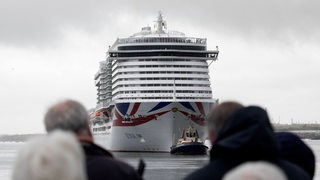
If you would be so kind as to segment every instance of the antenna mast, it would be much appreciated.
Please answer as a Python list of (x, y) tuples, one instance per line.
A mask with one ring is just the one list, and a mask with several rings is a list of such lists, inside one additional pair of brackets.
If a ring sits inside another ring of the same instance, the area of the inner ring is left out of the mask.
[(160, 10), (159, 13), (156, 23), (156, 32), (159, 33), (165, 33), (164, 30), (165, 29), (167, 29), (167, 27), (166, 23), (163, 19), (162, 13)]

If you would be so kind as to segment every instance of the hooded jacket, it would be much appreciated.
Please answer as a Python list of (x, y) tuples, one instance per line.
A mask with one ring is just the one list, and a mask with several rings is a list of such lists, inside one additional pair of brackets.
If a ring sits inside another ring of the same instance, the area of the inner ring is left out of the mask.
[(297, 166), (282, 159), (279, 155), (280, 146), (275, 136), (266, 111), (257, 106), (248, 106), (237, 111), (230, 117), (226, 121), (220, 132), (218, 134), (217, 139), (210, 152), (210, 160), (209, 164), (191, 174), (184, 179), (188, 180), (199, 179), (203, 180), (210, 179), (210, 180), (221, 179), (228, 171), (245, 162), (250, 161), (259, 161), (261, 160), (270, 162), (276, 165), (283, 170), (289, 180), (293, 179), (298, 180), (306, 180), (311, 178), (302, 169)]
[(81, 141), (81, 144), (85, 153), (86, 157), (86, 163), (88, 178), (88, 180), (141, 180), (141, 178), (134, 169), (134, 168), (125, 163), (115, 159), (112, 154), (108, 151), (93, 143), (84, 141)]

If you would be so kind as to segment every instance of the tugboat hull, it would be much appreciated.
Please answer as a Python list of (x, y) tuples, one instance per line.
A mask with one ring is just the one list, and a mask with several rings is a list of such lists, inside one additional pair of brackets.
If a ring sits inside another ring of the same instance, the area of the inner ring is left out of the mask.
[(202, 155), (207, 154), (208, 147), (202, 143), (200, 142), (187, 142), (189, 143), (185, 143), (177, 145), (171, 147), (171, 149), (170, 153), (173, 154), (191, 155)]

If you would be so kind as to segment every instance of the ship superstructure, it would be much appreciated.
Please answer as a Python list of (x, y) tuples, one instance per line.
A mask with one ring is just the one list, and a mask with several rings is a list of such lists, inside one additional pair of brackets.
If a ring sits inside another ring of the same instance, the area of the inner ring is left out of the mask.
[(115, 43), (108, 49), (106, 61), (101, 62), (99, 71), (95, 76), (96, 85), (98, 89), (97, 106), (96, 113), (99, 113), (96, 119), (92, 121), (92, 127), (97, 126), (98, 122), (110, 123), (107, 129), (110, 137), (108, 146), (111, 150), (120, 151), (170, 151), (170, 147), (176, 142), (184, 128), (189, 125), (193, 125), (198, 131), (201, 138), (205, 138), (204, 131), (204, 118), (216, 100), (212, 98), (212, 93), (208, 71), (208, 63), (217, 59), (218, 54), (218, 50), (207, 51), (207, 46), (206, 39), (202, 38), (187, 37), (181, 32), (167, 30), (167, 25), (160, 13), (153, 30), (148, 26), (142, 28), (141, 32), (136, 33), (129, 37), (117, 39)]

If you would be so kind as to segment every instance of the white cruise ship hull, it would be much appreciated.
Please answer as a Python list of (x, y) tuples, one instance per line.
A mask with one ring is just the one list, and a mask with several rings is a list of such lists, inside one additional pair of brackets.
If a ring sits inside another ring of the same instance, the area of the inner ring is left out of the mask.
[(154, 152), (169, 152), (171, 146), (175, 145), (179, 137), (181, 137), (184, 128), (190, 125), (196, 128), (203, 142), (206, 138), (206, 131), (204, 125), (204, 119), (214, 102), (137, 102), (135, 103), (116, 103), (111, 113), (113, 121), (110, 130), (111, 133), (101, 134), (94, 134), (97, 143), (113, 151)]

